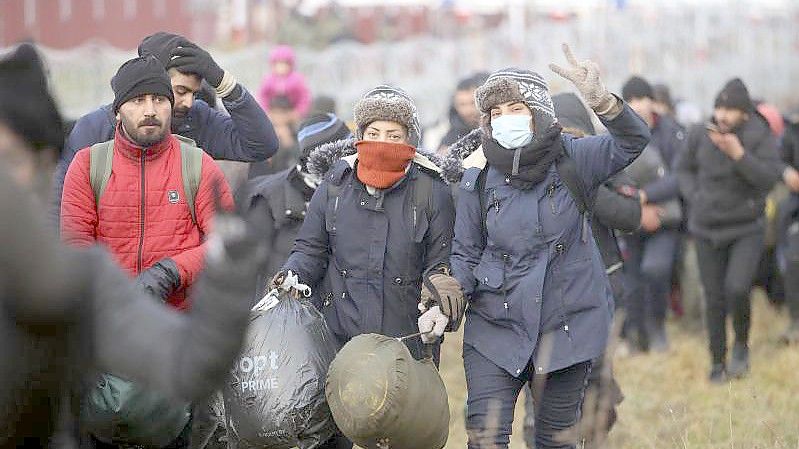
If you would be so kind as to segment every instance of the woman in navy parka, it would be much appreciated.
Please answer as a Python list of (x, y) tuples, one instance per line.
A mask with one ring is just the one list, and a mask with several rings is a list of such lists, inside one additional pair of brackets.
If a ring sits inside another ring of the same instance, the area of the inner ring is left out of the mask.
[(467, 428), (470, 448), (508, 448), (516, 399), (525, 382), (532, 381), (536, 407), (535, 439), (537, 448), (574, 448), (574, 442), (563, 441), (560, 432), (576, 424), (592, 360), (604, 352), (613, 311), (613, 298), (600, 254), (591, 234), (590, 213), (581, 213), (564, 169), (570, 164), (586, 198), (591, 198), (598, 185), (633, 161), (648, 143), (650, 135), (646, 124), (616, 96), (607, 92), (599, 79), (597, 66), (592, 61), (577, 62), (564, 44), (571, 67), (566, 69), (551, 65), (552, 70), (572, 81), (611, 134), (577, 139), (560, 131), (545, 80), (535, 72), (511, 68), (497, 71), (475, 92), (475, 100), (482, 115), (481, 126), (452, 147), (446, 168), (453, 179), (461, 177), (451, 264), (453, 273), (469, 299), (464, 334), (464, 359), (468, 393)]

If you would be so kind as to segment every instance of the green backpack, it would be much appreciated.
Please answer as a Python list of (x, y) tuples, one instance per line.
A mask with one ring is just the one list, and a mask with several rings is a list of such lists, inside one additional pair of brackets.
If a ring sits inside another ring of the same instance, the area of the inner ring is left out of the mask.
[[(101, 441), (108, 443), (142, 445), (160, 447), (166, 446), (177, 438), (188, 424), (190, 416), (190, 405), (165, 399), (161, 393), (139, 387), (133, 383), (110, 374), (101, 374), (96, 382), (89, 387), (81, 408), (81, 422), (84, 428)], [(196, 225), (195, 200), (201, 176), (203, 151), (195, 145), (193, 140), (175, 135), (180, 140), (181, 162), (184, 194), (191, 213), (192, 220)], [(92, 145), (90, 156), (90, 181), (97, 206), (106, 187), (112, 171), (113, 149), (113, 140)]]
[(174, 441), (182, 432), (188, 423), (190, 416), (190, 405), (171, 401), (158, 392), (141, 388), (133, 383), (109, 374), (102, 374), (94, 385), (89, 388), (81, 408), (81, 426), (99, 440), (109, 444), (127, 444), (163, 447)]
[[(184, 195), (189, 208), (193, 223), (197, 224), (195, 209), (195, 200), (201, 177), (203, 150), (197, 147), (195, 142), (191, 139), (176, 135), (174, 136), (180, 141), (181, 163)], [(96, 206), (99, 206), (100, 199), (105, 190), (112, 171), (113, 151), (114, 139), (91, 146), (90, 153), (90, 181), (95, 198)]]

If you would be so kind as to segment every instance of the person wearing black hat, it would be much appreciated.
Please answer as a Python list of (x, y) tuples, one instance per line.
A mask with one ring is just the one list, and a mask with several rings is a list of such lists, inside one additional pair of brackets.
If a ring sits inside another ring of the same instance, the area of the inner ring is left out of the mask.
[[(174, 99), (172, 113), (171, 132), (194, 140), (196, 144), (215, 159), (245, 162), (265, 161), (276, 153), (279, 145), (278, 139), (271, 122), (252, 95), (227, 71), (221, 68), (207, 51), (177, 34), (158, 32), (143, 39), (138, 49), (139, 56), (154, 56), (167, 69)], [(112, 105), (105, 105), (79, 118), (67, 139), (56, 174), (53, 196), (55, 218), (59, 216), (64, 178), (69, 165), (77, 152), (83, 148), (113, 138), (116, 125), (116, 114)], [(195, 100), (204, 80), (213, 88), (228, 114), (215, 109), (215, 105)]]
[[(40, 57), (32, 45), (24, 44), (0, 59), (0, 208), (0, 237), (3, 250), (0, 254), (0, 341), (0, 447), (76, 447), (75, 420), (79, 411), (73, 403), (64, 400), (98, 369), (135, 379), (161, 392), (164, 397), (189, 401), (206, 397), (222, 381), (240, 346), (248, 322), (250, 290), (245, 287), (252, 282), (265, 257), (264, 247), (250, 225), (233, 215), (221, 216), (209, 240), (214, 248), (206, 259), (205, 277), (196, 290), (193, 315), (181, 314), (152, 299), (122, 271), (103, 249), (77, 250), (62, 248), (52, 230), (47, 228), (42, 206), (49, 191), (40, 187), (51, 179), (57, 149), (63, 144), (62, 119), (49, 92)], [(183, 354), (176, 364), (174, 354)]]
[[(308, 173), (307, 161), (311, 152), (321, 145), (348, 138), (352, 135), (346, 125), (333, 114), (315, 114), (303, 121), (297, 134), (297, 139), (300, 150), (300, 159), (297, 165), (277, 173), (253, 178), (240, 190), (239, 202), (248, 210), (257, 210), (258, 227), (268, 244), (271, 256), (270, 263), (265, 269), (264, 276), (270, 276), (279, 271), (283, 264), (288, 258), (297, 235), (305, 217), (310, 199), (321, 181), (321, 177)], [(258, 286), (260, 294), (267, 285), (261, 281)]]
[(672, 168), (675, 160), (684, 143), (684, 131), (672, 118), (656, 114), (654, 106), (654, 90), (646, 80), (638, 76), (632, 76), (623, 86), (622, 95), (631, 107), (650, 127), (652, 139), (640, 158), (628, 168), (627, 172), (639, 186), (637, 194), (642, 204), (642, 226), (639, 232), (624, 237), (630, 253), (625, 269), (628, 273), (634, 287), (630, 292), (630, 302), (640, 302), (640, 307), (633, 307), (630, 311), (642, 312), (628, 314), (625, 329), (639, 331), (628, 333), (635, 350), (652, 350), (662, 352), (669, 348), (665, 325), (673, 274), (680, 242), (681, 208), (677, 178)]
[[(700, 273), (706, 297), (706, 315), (711, 359), (710, 382), (721, 383), (729, 376), (735, 378), (745, 376), (749, 370), (750, 291), (764, 250), (765, 228), (765, 199), (771, 188), (780, 178), (784, 167), (779, 158), (776, 139), (771, 132), (767, 122), (755, 109), (743, 81), (736, 78), (727, 83), (716, 98), (712, 119), (703, 125), (697, 125), (689, 131), (684, 151), (678, 161), (677, 170), (680, 190), (689, 207), (688, 229), (695, 239)], [(732, 315), (735, 338), (731, 359), (727, 364), (726, 317)]]

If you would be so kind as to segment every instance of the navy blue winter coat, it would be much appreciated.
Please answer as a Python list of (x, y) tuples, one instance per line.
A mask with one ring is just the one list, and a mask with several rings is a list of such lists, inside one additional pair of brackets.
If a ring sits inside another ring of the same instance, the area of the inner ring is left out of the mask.
[[(354, 169), (355, 155), (336, 161), (312, 197), (308, 211), (290, 256), (283, 268), (297, 273), (301, 281), (315, 289), (314, 299), (341, 345), (356, 335), (372, 332), (394, 337), (417, 333), (422, 274), (426, 269), (449, 264), (454, 222), (454, 208), (449, 187), (441, 179), (438, 168), (428, 158), (418, 155), (405, 177), (378, 197), (369, 194), (364, 184), (358, 180)], [(415, 209), (413, 189), (421, 177), (433, 177), (429, 206)], [(338, 145), (337, 153), (352, 153), (355, 149), (350, 139), (321, 147), (310, 157), (309, 170), (325, 171), (317, 163), (319, 154)], [(405, 341), (415, 358), (422, 357), (421, 339), (416, 338)], [(328, 193), (332, 184), (340, 187), (339, 196)]]
[[(241, 96), (236, 99), (223, 99), (223, 103), (230, 116), (216, 110), (201, 100), (195, 100), (186, 117), (178, 122), (173, 118), (172, 129), (174, 133), (192, 139), (204, 150), (215, 159), (248, 162), (263, 161), (274, 155), (278, 148), (278, 138), (269, 119), (250, 93), (241, 86)], [(117, 120), (110, 104), (85, 115), (78, 120), (67, 139), (61, 159), (56, 170), (54, 191), (55, 217), (59, 216), (64, 179), (70, 163), (78, 151), (91, 145), (113, 139)]]
[[(451, 263), (453, 273), (470, 299), (466, 315), (464, 342), (514, 376), (521, 375), (531, 361), (537, 373), (547, 373), (598, 357), (604, 352), (612, 318), (613, 298), (603, 262), (590, 230), (553, 164), (545, 180), (530, 190), (519, 190), (510, 185), (506, 175), (489, 165), (485, 183), (487, 244), (483, 245), (480, 202), (475, 186), (479, 173), (487, 164), (480, 148), (463, 160), (464, 172), (461, 180)], [(579, 173), (592, 193), (599, 185), (633, 161), (648, 143), (650, 136), (649, 128), (626, 104), (620, 115), (611, 120), (603, 120), (611, 135), (576, 138), (567, 134), (562, 135), (565, 151), (575, 162)], [(465, 156), (469, 151), (454, 148), (452, 152)]]

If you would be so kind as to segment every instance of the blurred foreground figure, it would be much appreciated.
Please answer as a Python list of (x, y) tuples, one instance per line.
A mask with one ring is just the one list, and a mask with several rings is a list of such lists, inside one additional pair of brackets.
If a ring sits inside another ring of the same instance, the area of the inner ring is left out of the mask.
[(152, 299), (129, 279), (100, 248), (80, 251), (64, 249), (45, 225), (45, 197), (62, 139), (62, 122), (47, 88), (40, 58), (32, 46), (24, 45), (0, 61), (0, 237), (3, 250), (0, 254), (0, 447), (74, 447), (78, 404), (70, 399), (79, 397), (79, 382), (96, 370), (114, 373), (158, 390), (168, 397), (191, 402), (208, 396), (224, 378), (239, 348), (248, 320), (251, 288), (265, 254), (256, 235), (243, 220), (232, 214), (216, 216), (215, 231), (209, 237), (204, 276), (197, 287), (191, 312), (184, 315)]

